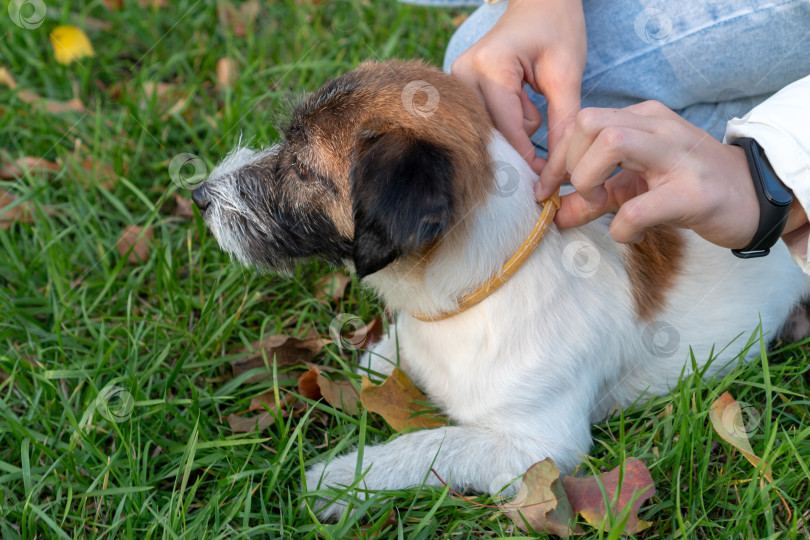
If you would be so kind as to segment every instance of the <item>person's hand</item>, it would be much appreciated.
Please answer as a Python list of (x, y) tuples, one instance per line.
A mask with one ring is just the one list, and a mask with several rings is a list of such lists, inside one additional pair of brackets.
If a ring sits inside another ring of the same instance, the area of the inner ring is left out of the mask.
[[(749, 244), (757, 230), (760, 209), (744, 152), (740, 147), (722, 144), (660, 103), (649, 101), (622, 109), (584, 109), (577, 115), (575, 123), (567, 129), (557, 153), (552, 154), (536, 188), (537, 200), (543, 200), (557, 189), (567, 174), (577, 192), (565, 196), (556, 218), (559, 227), (566, 228), (582, 225), (606, 213), (617, 211), (609, 230), (616, 241), (625, 243), (640, 240), (645, 229), (660, 224), (670, 224), (691, 229), (710, 242), (732, 249), (744, 248)], [(801, 211), (788, 222), (788, 230), (805, 217)], [(623, 170), (611, 176), (616, 167)]]
[(495, 126), (539, 174), (546, 160), (536, 157), (534, 147), (529, 138), (541, 126), (542, 117), (529, 98), (523, 85), (524, 81), (548, 101), (549, 151), (553, 149), (580, 109), (580, 94), (587, 50), (584, 18), (581, 0), (511, 0), (505, 13), (487, 34), (453, 62), (451, 72), (479, 94), (493, 119)]

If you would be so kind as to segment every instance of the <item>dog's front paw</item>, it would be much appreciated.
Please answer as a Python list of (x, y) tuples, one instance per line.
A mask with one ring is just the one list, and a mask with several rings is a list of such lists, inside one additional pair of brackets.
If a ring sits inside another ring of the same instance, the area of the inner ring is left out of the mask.
[(304, 504), (308, 504), (322, 521), (336, 521), (348, 506), (348, 500), (355, 498), (365, 499), (365, 494), (362, 490), (362, 484), (359, 491), (352, 486), (355, 482), (356, 459), (346, 459), (355, 454), (349, 456), (342, 456), (329, 463), (322, 462), (315, 465), (306, 471), (305, 499)]

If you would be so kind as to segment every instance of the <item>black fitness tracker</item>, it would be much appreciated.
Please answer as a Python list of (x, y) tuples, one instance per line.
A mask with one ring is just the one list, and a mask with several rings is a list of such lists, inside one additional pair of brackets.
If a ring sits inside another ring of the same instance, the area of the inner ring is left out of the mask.
[(780, 238), (787, 221), (791, 205), (794, 199), (792, 193), (779, 179), (773, 170), (762, 148), (752, 138), (742, 138), (729, 144), (742, 147), (745, 152), (750, 172), (752, 177), (760, 208), (759, 224), (756, 232), (750, 244), (742, 249), (732, 250), (733, 254), (740, 258), (753, 258), (765, 256)]

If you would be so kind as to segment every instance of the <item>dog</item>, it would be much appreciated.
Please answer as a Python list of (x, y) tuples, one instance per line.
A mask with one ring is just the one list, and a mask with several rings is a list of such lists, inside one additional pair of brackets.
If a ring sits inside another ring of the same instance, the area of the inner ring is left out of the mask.
[[(692, 373), (691, 353), (705, 378), (724, 373), (736, 362), (759, 356), (758, 336), (773, 339), (808, 290), (808, 280), (780, 242), (767, 257), (743, 261), (689, 231), (663, 227), (648, 229), (642, 242), (624, 246), (609, 238), (609, 216), (577, 229), (560, 231), (551, 225), (535, 248), (525, 241), (547, 218), (556, 201), (537, 204), (532, 193), (537, 176), (494, 127), (476, 95), (451, 76), (417, 61), (367, 62), (323, 86), (295, 109), (281, 141), (260, 151), (237, 146), (191, 195), (221, 248), (243, 264), (288, 275), (299, 260), (315, 257), (350, 269), (397, 314), (393, 332), (362, 358), (363, 367), (384, 375), (398, 364), (452, 421), (452, 425), (402, 434), (386, 444), (365, 447), (358, 481), (356, 451), (306, 470), (306, 491), (326, 488), (376, 490), (440, 484), (431, 467), (456, 490), (509, 494), (516, 492), (521, 474), (533, 463), (550, 457), (563, 472), (571, 471), (591, 450), (590, 426), (618, 409), (670, 391), (682, 375)], [(337, 518), (346, 502), (321, 500), (316, 505), (322, 518)], [(521, 258), (509, 279), (500, 279), (513, 258)]]

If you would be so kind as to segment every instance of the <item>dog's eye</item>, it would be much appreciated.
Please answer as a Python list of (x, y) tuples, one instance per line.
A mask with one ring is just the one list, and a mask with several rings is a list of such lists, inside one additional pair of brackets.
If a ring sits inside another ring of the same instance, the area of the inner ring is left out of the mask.
[(300, 162), (301, 161), (296, 160), (294, 163), (295, 168), (298, 175), (302, 177), (306, 177), (309, 176), (309, 171), (307, 167)]

